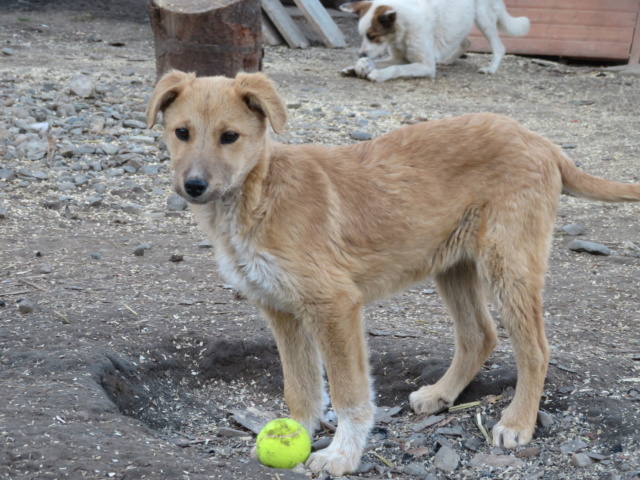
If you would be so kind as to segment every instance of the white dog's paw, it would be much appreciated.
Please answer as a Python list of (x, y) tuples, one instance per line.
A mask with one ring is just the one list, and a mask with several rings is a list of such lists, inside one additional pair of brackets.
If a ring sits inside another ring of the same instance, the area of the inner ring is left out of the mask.
[(364, 57), (359, 59), (353, 67), (357, 76), (360, 78), (369, 78), (370, 74), (375, 70), (375, 64), (369, 57)]
[(478, 72), (484, 74), (491, 75), (496, 73), (496, 69), (490, 68), (492, 67), (483, 67), (478, 70)]
[(353, 67), (348, 67), (341, 70), (339, 72), (342, 76), (349, 77), (356, 77), (358, 76), (355, 69), (355, 66), (351, 66)]
[(412, 409), (418, 414), (430, 414), (439, 412), (452, 406), (455, 400), (456, 399), (449, 399), (433, 385), (429, 386), (421, 387), (420, 389), (410, 394), (409, 398)]
[(311, 454), (304, 466), (315, 472), (326, 471), (332, 476), (339, 477), (355, 471), (359, 465), (361, 453), (355, 449), (348, 451), (336, 448), (333, 442), (327, 448)]
[(529, 427), (525, 425), (515, 426), (511, 427), (504, 425), (502, 421), (492, 428), (493, 442), (494, 446), (504, 448), (511, 449), (519, 446), (528, 444), (532, 438), (534, 430), (534, 427)]

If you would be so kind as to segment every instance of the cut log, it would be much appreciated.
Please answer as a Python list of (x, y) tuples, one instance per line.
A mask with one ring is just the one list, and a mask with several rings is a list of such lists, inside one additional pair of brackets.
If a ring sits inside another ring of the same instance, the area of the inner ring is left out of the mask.
[(150, 19), (154, 37), (156, 60), (156, 69), (158, 78), (171, 69), (176, 69), (187, 72), (194, 72), (199, 76), (208, 76), (221, 75), (233, 77), (240, 71), (253, 72), (261, 70), (263, 49), (262, 45), (261, 0), (149, 0)]

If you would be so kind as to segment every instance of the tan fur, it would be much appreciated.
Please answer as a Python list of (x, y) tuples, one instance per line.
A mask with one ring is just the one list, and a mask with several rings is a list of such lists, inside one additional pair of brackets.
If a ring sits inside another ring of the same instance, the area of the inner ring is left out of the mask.
[[(542, 315), (542, 290), (557, 202), (563, 186), (578, 195), (606, 201), (640, 201), (640, 185), (605, 181), (579, 171), (557, 146), (506, 117), (489, 114), (474, 114), (404, 127), (369, 142), (337, 147), (283, 145), (270, 140), (268, 123), (277, 131), (283, 130), (287, 111), (270, 81), (262, 74), (239, 74), (235, 80), (219, 77), (201, 78), (173, 71), (160, 80), (149, 102), (146, 116), (151, 127), (159, 111), (164, 111), (165, 139), (172, 157), (175, 189), (190, 201), (198, 221), (214, 242), (220, 273), (263, 309), (275, 336), (283, 364), (286, 400), (292, 416), (313, 433), (323, 416), (323, 364), (328, 378), (332, 404), (339, 418), (338, 429), (330, 446), (311, 455), (307, 466), (338, 476), (356, 469), (373, 422), (374, 409), (362, 312), (364, 304), (432, 275), (453, 317), (456, 339), (453, 363), (442, 379), (411, 394), (410, 403), (417, 413), (432, 413), (451, 405), (496, 346), (496, 332), (486, 302), (492, 300), (513, 343), (518, 371), (516, 395), (493, 431), (495, 445), (511, 448), (531, 441), (549, 356)], [(194, 198), (186, 192), (185, 181), (206, 181), (206, 191)], [(179, 140), (174, 132), (180, 128), (189, 130), (189, 140)], [(222, 142), (229, 132), (240, 134), (232, 144)]]

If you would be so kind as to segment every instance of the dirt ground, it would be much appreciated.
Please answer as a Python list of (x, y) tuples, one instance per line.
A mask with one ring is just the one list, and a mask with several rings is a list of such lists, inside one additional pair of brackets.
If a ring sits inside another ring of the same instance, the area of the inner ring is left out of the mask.
[[(189, 212), (167, 209), (167, 197), (172, 194), (166, 153), (157, 142), (147, 143), (143, 136), (158, 138), (161, 128), (125, 131), (119, 118), (99, 132), (53, 129), (53, 144), (86, 146), (106, 141), (121, 146), (118, 155), (135, 154), (158, 171), (155, 175), (133, 168), (115, 176), (109, 162), (85, 184), (66, 192), (54, 180), (57, 170), (97, 158), (91, 151), (76, 159), (57, 155), (35, 160), (8, 154), (19, 144), (15, 112), (31, 112), (40, 123), (61, 104), (73, 104), (79, 115), (97, 115), (116, 105), (127, 116), (139, 118), (155, 81), (153, 42), (144, 1), (4, 0), (0, 5), (0, 55), (0, 168), (18, 172), (17, 179), (0, 179), (0, 479), (108, 478), (127, 479), (260, 479), (329, 478), (303, 470), (270, 471), (248, 457), (256, 435), (235, 420), (232, 410), (288, 415), (282, 396), (282, 377), (275, 344), (258, 311), (221, 280)], [(515, 367), (508, 340), (501, 329), (500, 345), (458, 403), (480, 400), (480, 404), (457, 412), (444, 412), (440, 421), (426, 428), (408, 406), (408, 393), (441, 376), (452, 356), (453, 340), (449, 317), (431, 281), (367, 307), (368, 333), (378, 406), (398, 407), (379, 418), (359, 473), (348, 478), (418, 478), (639, 479), (640, 475), (640, 262), (629, 242), (640, 245), (640, 205), (608, 205), (562, 195), (545, 291), (545, 318), (552, 354), (541, 410), (551, 415), (552, 425), (539, 426), (531, 446), (514, 452), (496, 451), (485, 442), (475, 420), (479, 412), (486, 428), (496, 422), (515, 385)], [(355, 20), (340, 15), (337, 21), (351, 43), (345, 50), (265, 48), (264, 71), (275, 80), (291, 112), (283, 142), (351, 143), (356, 132), (378, 135), (412, 122), (481, 111), (507, 114), (561, 145), (582, 168), (597, 175), (628, 182), (640, 181), (640, 78), (601, 69), (601, 65), (507, 56), (494, 77), (476, 73), (489, 57), (472, 53), (451, 66), (440, 68), (436, 80), (421, 79), (375, 84), (337, 74), (356, 59)], [(608, 246), (609, 257), (574, 252), (566, 246), (574, 238), (561, 228), (577, 222), (586, 228), (581, 238)], [(66, 85), (78, 72), (94, 78), (101, 87), (92, 98), (73, 99)], [(459, 461), (452, 473), (436, 465), (433, 455), (444, 445), (458, 453)], [(502, 455), (517, 461), (506, 466), (471, 461), (480, 454)], [(48, 172), (49, 178), (21, 177), (20, 168)], [(89, 201), (99, 184), (105, 186), (100, 202)]]

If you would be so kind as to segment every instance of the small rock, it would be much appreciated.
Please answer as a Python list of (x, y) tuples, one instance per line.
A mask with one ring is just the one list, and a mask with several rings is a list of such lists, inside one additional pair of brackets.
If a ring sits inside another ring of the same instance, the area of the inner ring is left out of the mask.
[(605, 246), (597, 243), (581, 240), (573, 240), (568, 243), (568, 248), (573, 251), (591, 253), (589, 254), (607, 256), (611, 254), (611, 250)]
[(188, 203), (184, 198), (176, 194), (172, 194), (167, 199), (167, 208), (171, 211), (182, 211), (188, 209)]
[(575, 439), (577, 440), (572, 440), (565, 443), (560, 446), (561, 452), (565, 454), (574, 453), (587, 447), (587, 443), (579, 439)]
[(51, 265), (47, 264), (42, 264), (37, 270), (38, 273), (43, 274), (49, 274), (52, 272), (52, 268)]
[(431, 415), (425, 419), (413, 425), (413, 431), (418, 432), (424, 429), (434, 425), (438, 423), (444, 419), (444, 415)]
[(174, 254), (170, 256), (170, 261), (176, 263), (181, 262), (184, 260), (184, 256), (180, 254)]
[(522, 449), (515, 453), (515, 456), (519, 458), (529, 458), (537, 456), (541, 453), (541, 449), (539, 447), (535, 446), (530, 446)]
[(478, 450), (483, 444), (484, 443), (482, 439), (474, 436), (470, 438), (465, 442), (464, 447), (474, 452)]
[(586, 229), (583, 225), (576, 223), (568, 225), (562, 227), (563, 231), (569, 235), (574, 236), (583, 235), (586, 233)]
[(15, 51), (12, 49), (8, 47), (5, 47), (1, 50), (3, 54), (7, 56), (11, 56), (15, 54)]
[(354, 140), (363, 141), (367, 141), (372, 139), (372, 134), (368, 132), (358, 131), (352, 131), (354, 132), (350, 132), (350, 137)]
[(403, 467), (403, 473), (412, 476), (420, 476), (420, 477), (424, 476), (427, 472), (422, 464), (417, 462), (411, 462)]
[(69, 88), (72, 93), (80, 97), (84, 98), (88, 98), (94, 96), (95, 92), (95, 83), (91, 77), (84, 75), (75, 75), (71, 80), (69, 84)]
[(0, 205), (0, 220), (3, 220), (7, 218), (8, 214), (6, 207), (5, 207), (2, 205)]
[(473, 467), (479, 467), (488, 466), (496, 468), (502, 468), (510, 466), (519, 467), (525, 464), (523, 461), (514, 456), (508, 455), (477, 454), (469, 461), (468, 466)]
[(573, 453), (572, 456), (572, 461), (573, 465), (579, 468), (583, 468), (588, 466), (592, 464), (594, 462), (592, 458), (590, 458), (587, 454), (583, 453)]
[(26, 299), (22, 299), (24, 300), (20, 301), (18, 306), (20, 313), (24, 314), (28, 314), (33, 312), (35, 307), (35, 303), (33, 301)]
[(548, 413), (541, 410), (538, 413), (538, 421), (540, 425), (546, 428), (550, 427), (554, 423), (554, 419), (552, 415)]
[(238, 437), (246, 437), (250, 435), (249, 433), (231, 428), (227, 427), (221, 427), (217, 429), (216, 433), (221, 436), (229, 438)]
[(135, 248), (133, 252), (135, 256), (143, 256), (145, 251), (151, 248), (151, 244), (144, 242), (146, 243), (142, 243)]
[(16, 177), (15, 173), (13, 170), (5, 168), (0, 168), (0, 179), (8, 182), (13, 181)]
[(329, 437), (322, 437), (314, 442), (313, 441), (312, 448), (315, 452), (316, 451), (323, 449), (329, 446), (333, 438)]
[(198, 245), (198, 248), (213, 248), (213, 245), (211, 241), (207, 239), (203, 239)]
[(391, 116), (393, 114), (392, 113), (386, 110), (378, 109), (374, 110), (373, 110), (368, 113), (368, 116), (373, 119), (377, 119), (383, 117)]
[(576, 144), (571, 142), (568, 142), (561, 145), (561, 148), (566, 149), (573, 149), (577, 148), (577, 146)]
[(635, 257), (640, 257), (640, 247), (639, 247), (632, 242), (630, 241), (625, 241), (622, 246), (622, 255), (626, 256)]
[(438, 450), (435, 456), (433, 461), (436, 468), (445, 472), (449, 473), (454, 471), (458, 466), (460, 459), (459, 455), (452, 449), (448, 447), (443, 447)]
[(91, 258), (95, 260), (100, 260), (101, 258), (101, 254), (98, 252), (91, 252), (90, 255)]

